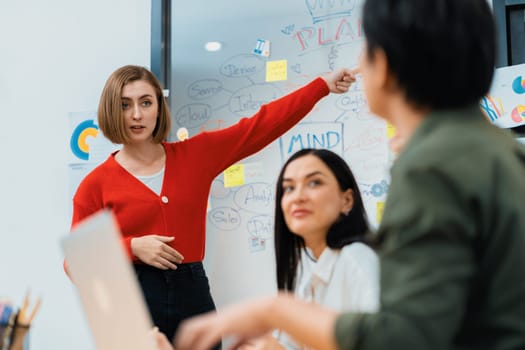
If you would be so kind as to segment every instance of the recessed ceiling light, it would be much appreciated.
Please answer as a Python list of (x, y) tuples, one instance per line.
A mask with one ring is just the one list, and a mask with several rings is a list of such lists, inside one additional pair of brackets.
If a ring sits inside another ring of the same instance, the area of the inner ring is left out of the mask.
[(222, 48), (222, 46), (221, 42), (215, 41), (206, 42), (204, 46), (206, 50), (211, 52), (218, 51)]

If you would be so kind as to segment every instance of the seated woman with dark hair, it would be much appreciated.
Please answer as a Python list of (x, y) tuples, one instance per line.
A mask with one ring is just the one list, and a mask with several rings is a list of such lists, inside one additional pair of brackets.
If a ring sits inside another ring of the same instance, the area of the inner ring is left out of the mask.
[[(275, 250), (278, 290), (294, 292), (297, 297), (306, 301), (317, 303), (336, 311), (376, 312), (379, 307), (379, 269), (377, 256), (365, 242), (365, 235), (368, 231), (368, 224), (364, 206), (357, 183), (347, 163), (336, 154), (328, 150), (304, 149), (291, 156), (283, 167), (277, 180), (275, 214)], [(280, 334), (276, 337), (285, 349), (301, 349), (288, 335)], [(273, 338), (265, 337), (254, 341), (252, 349), (266, 349)], [(272, 348), (280, 348), (274, 344)]]

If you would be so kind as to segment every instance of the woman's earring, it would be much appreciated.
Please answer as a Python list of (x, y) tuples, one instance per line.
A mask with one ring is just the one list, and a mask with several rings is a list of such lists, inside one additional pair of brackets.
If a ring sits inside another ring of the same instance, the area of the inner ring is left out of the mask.
[(342, 213), (346, 216), (348, 216), (351, 210), (352, 209), (350, 209), (345, 211)]

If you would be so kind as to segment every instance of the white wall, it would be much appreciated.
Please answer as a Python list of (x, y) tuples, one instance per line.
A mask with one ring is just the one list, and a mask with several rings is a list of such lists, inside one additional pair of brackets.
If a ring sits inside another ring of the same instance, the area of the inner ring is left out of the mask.
[(0, 109), (1, 126), (0, 143), (0, 297), (11, 297), (16, 305), (20, 305), (21, 299), (27, 288), (31, 288), (33, 297), (41, 295), (44, 301), (31, 331), (31, 350), (90, 349), (94, 348), (76, 293), (62, 269), (62, 254), (58, 239), (67, 233), (70, 224), (67, 169), (69, 139), (68, 112), (95, 110), (102, 87), (108, 75), (119, 66), (130, 63), (148, 66), (150, 62), (150, 28), (151, 0), (91, 0), (87, 1), (53, 0), (43, 1), (37, 0), (15, 1), (0, 0)]

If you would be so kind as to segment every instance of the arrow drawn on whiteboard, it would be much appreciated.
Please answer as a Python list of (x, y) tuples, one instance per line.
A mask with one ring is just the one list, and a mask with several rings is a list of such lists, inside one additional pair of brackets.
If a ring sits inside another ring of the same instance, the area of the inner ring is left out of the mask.
[(302, 70), (301, 72), (301, 65), (299, 64), (295, 64), (290, 67), (292, 71), (293, 71), (298, 74), (301, 74)]
[(330, 50), (330, 52), (328, 55), (329, 68), (332, 72), (334, 69), (336, 60), (339, 56), (337, 47), (334, 45), (333, 45)]
[(293, 33), (294, 31), (295, 25), (293, 24), (287, 26), (282, 29), (281, 30), (282, 33), (286, 35), (289, 35)]
[(341, 122), (341, 118), (345, 118), (342, 120), (347, 120), (348, 118), (348, 116), (346, 116), (346, 112), (344, 112), (334, 120), (336, 121), (334, 122)]

